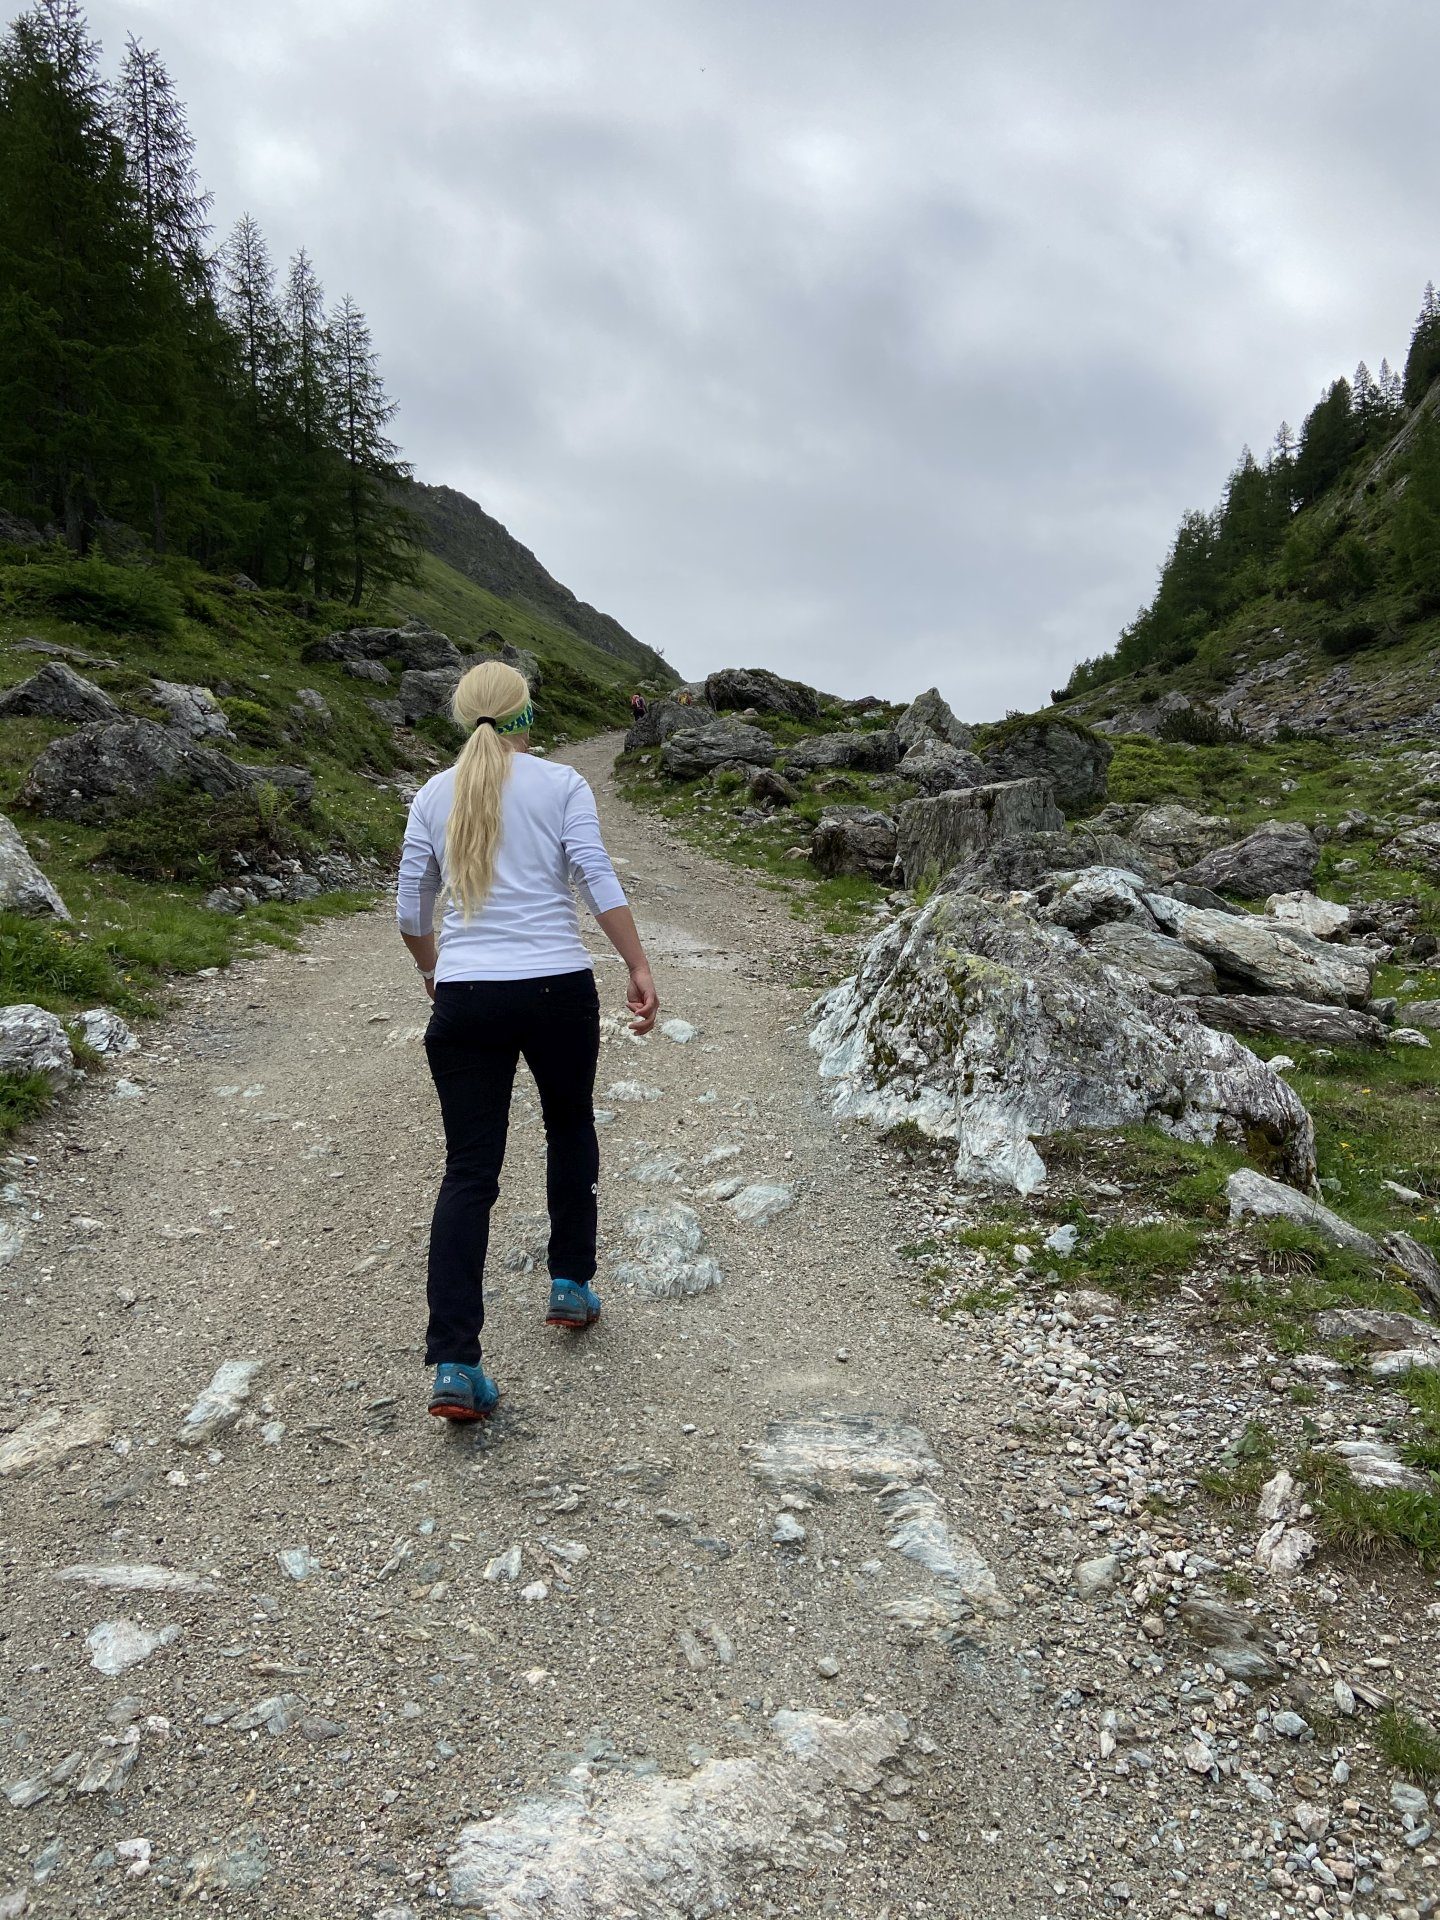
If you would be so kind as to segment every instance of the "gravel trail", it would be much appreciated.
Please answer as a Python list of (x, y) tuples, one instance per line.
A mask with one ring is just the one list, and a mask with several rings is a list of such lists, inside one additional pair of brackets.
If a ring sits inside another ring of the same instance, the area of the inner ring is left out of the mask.
[[(1026, 1915), (1147, 1910), (1174, 1873), (1137, 1843), (1141, 1829), (1053, 1736), (1058, 1689), (1041, 1674), (1039, 1589), (1026, 1579), (1024, 1525), (1001, 1497), (996, 1434), (1014, 1408), (1013, 1376), (967, 1365), (914, 1302), (914, 1199), (869, 1138), (839, 1129), (819, 1096), (787, 902), (680, 845), (613, 795), (610, 739), (576, 748), (650, 946), (666, 1019), (694, 1026), (636, 1044), (621, 1027), (623, 970), (602, 953), (602, 1240), (603, 1321), (581, 1340), (544, 1327), (542, 1129), (522, 1070), (492, 1251), (485, 1354), (506, 1398), (488, 1428), (451, 1430), (426, 1416), (421, 1348), (425, 1235), (441, 1160), (438, 1116), (419, 1043), (427, 1008), (386, 909), (316, 929), (306, 953), (263, 956), (187, 989), (179, 1015), (125, 1068), (142, 1098), (92, 1085), (30, 1141), (25, 1251), (4, 1273), (4, 1683), (0, 1914), (168, 1913), (186, 1899), (234, 1914), (423, 1916), (444, 1904), (495, 1915)], [(1150, 1684), (1130, 1644), (1087, 1660), (1083, 1693)]]

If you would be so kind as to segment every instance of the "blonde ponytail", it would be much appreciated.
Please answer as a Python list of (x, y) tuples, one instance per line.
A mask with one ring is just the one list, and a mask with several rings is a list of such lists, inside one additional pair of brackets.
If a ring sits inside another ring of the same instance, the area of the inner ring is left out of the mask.
[(445, 880), (450, 897), (467, 922), (481, 909), (492, 887), (501, 826), (501, 804), (504, 785), (511, 771), (512, 750), (505, 739), (522, 740), (528, 726), (530, 693), (526, 678), (514, 667), (494, 659), (474, 666), (461, 677), (451, 703), (456, 724), (471, 732), (456, 762), (454, 789), (446, 833)]

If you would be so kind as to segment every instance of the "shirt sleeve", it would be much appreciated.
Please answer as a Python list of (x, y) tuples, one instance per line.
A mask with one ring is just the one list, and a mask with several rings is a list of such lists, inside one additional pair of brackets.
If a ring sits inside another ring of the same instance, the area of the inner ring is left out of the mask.
[(435, 905), (441, 878), (441, 869), (428, 828), (423, 818), (418, 795), (410, 806), (400, 860), (396, 900), (396, 916), (400, 932), (415, 938), (434, 931)]
[(567, 797), (562, 831), (563, 845), (572, 879), (591, 913), (596, 915), (628, 904), (603, 843), (593, 792), (583, 778), (577, 775), (571, 784)]

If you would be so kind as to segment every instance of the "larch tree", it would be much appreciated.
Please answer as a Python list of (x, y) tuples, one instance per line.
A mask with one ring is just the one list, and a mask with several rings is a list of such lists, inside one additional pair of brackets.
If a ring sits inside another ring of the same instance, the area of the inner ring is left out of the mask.
[(393, 502), (393, 490), (411, 471), (387, 431), (398, 409), (385, 391), (366, 318), (348, 293), (329, 320), (330, 365), (333, 388), (331, 411), (337, 430), (339, 452), (345, 468), (345, 530), (347, 534), (351, 605), (360, 605), (367, 581), (403, 577), (411, 518)]

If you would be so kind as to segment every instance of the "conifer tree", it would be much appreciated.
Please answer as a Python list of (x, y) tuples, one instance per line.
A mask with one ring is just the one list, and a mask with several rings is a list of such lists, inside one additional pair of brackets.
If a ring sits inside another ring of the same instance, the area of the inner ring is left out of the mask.
[(325, 316), (323, 288), (307, 251), (301, 247), (290, 263), (282, 304), (282, 376), (286, 403), (288, 450), (283, 462), (284, 488), (291, 514), (292, 535), (289, 568), (292, 579), (308, 578), (317, 598), (328, 593), (336, 543), (339, 503), (330, 337)]
[(1432, 282), (1427, 282), (1423, 292), (1420, 311), (1413, 330), (1404, 373), (1404, 401), (1409, 408), (1417, 405), (1440, 372), (1440, 299)]
[(394, 486), (411, 472), (386, 432), (398, 409), (386, 394), (365, 317), (348, 293), (331, 318), (328, 327), (333, 388), (331, 412), (337, 426), (339, 451), (344, 464), (345, 521), (352, 605), (360, 605), (367, 581), (404, 577), (409, 517), (391, 501)]
[(1333, 383), (1325, 396), (1308, 415), (1303, 427), (1294, 476), (1297, 501), (1303, 506), (1317, 499), (1339, 476), (1361, 443), (1362, 435), (1352, 405), (1352, 391), (1348, 381), (1341, 379)]
[(184, 111), (160, 56), (130, 35), (116, 93), (119, 123), (129, 170), (151, 245), (184, 285), (203, 281), (209, 276), (206, 254), (211, 196), (202, 190), (194, 163), (195, 144)]

